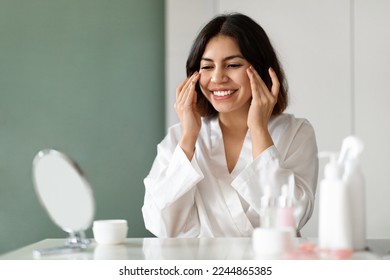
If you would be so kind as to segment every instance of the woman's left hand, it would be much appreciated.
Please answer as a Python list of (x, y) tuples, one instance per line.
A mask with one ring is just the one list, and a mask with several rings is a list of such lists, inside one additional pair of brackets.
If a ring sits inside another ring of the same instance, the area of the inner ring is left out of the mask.
[(270, 91), (260, 76), (254, 68), (251, 66), (247, 69), (247, 73), (249, 77), (252, 93), (252, 99), (251, 104), (249, 110), (247, 124), (250, 131), (268, 131), (268, 126), (269, 120), (271, 116), (275, 105), (277, 101), (279, 92), (280, 84), (277, 75), (271, 67), (268, 71), (272, 81), (272, 87)]
[(252, 140), (252, 155), (254, 159), (265, 150), (269, 147), (273, 145), (273, 141), (268, 129), (268, 124), (273, 111), (274, 107), (277, 102), (280, 86), (280, 84), (276, 74), (271, 67), (269, 68), (269, 72), (272, 82), (271, 92), (255, 70), (252, 66), (247, 69), (247, 71), (250, 81), (252, 93), (252, 99), (248, 114), (247, 124), (249, 129)]

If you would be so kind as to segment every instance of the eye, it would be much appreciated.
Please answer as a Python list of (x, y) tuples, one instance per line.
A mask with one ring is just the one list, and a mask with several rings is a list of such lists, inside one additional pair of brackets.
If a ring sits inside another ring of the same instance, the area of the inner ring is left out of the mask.
[(240, 64), (232, 63), (228, 65), (228, 68), (238, 68), (242, 66), (242, 64)]
[(212, 69), (212, 66), (208, 65), (204, 65), (203, 67), (202, 65), (200, 69), (203, 70), (207, 70)]

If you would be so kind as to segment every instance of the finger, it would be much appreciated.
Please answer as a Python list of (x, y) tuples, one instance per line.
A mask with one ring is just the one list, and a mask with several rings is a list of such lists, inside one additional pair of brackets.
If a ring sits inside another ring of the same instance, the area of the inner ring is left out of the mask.
[(196, 83), (199, 81), (200, 75), (199, 73), (196, 73), (192, 78), (189, 85), (188, 92), (184, 98), (185, 98), (184, 104), (187, 106), (189, 106), (196, 102), (196, 89), (195, 91)]
[(264, 91), (267, 89), (264, 82), (263, 81), (260, 76), (255, 69), (251, 66), (248, 69), (248, 75), (250, 79), (251, 88), (252, 92), (252, 97), (255, 99), (260, 98), (264, 95)]
[(269, 93), (269, 91), (270, 91), (268, 87), (265, 83), (263, 79), (261, 77), (259, 73), (254, 69), (253, 68), (254, 75), (258, 81), (260, 86), (262, 90), (265, 94)]
[(269, 100), (267, 101), (275, 102), (275, 98), (277, 98), (280, 86), (279, 81), (276, 74), (274, 70), (270, 67), (269, 70), (269, 74), (271, 78), (272, 85), (270, 90), (256, 70), (252, 68), (253, 73), (256, 78), (257, 79), (260, 86), (261, 90), (259, 93), (260, 98), (263, 98), (263, 101)]
[(180, 93), (183, 89), (185, 85), (189, 79), (187, 77), (186, 80), (185, 78), (177, 88), (176, 91), (176, 100), (180, 94)]
[(259, 87), (257, 86), (255, 78), (252, 67), (250, 66), (251, 67), (247, 68), (247, 74), (249, 78), (250, 82), (251, 89), (252, 91), (252, 96), (256, 91), (257, 93), (257, 89)]
[(270, 67), (269, 70), (269, 74), (271, 78), (272, 84), (271, 90), (272, 94), (272, 95), (276, 97), (279, 94), (280, 84), (279, 80), (274, 70)]
[(197, 72), (196, 71), (193, 75), (185, 79), (179, 86), (176, 91), (176, 101), (178, 102), (182, 101), (183, 97), (185, 100), (185, 92), (187, 92), (191, 84), (191, 80), (193, 79)]

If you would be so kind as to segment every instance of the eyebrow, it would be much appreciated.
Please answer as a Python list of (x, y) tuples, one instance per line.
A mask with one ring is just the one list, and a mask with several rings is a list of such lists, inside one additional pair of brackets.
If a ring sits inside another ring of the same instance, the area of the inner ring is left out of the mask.
[[(244, 59), (246, 59), (241, 55), (232, 55), (227, 57), (226, 57), (222, 60), (225, 61), (226, 61), (237, 58)], [(200, 59), (203, 60), (213, 62), (213, 60), (211, 58), (203, 57)]]

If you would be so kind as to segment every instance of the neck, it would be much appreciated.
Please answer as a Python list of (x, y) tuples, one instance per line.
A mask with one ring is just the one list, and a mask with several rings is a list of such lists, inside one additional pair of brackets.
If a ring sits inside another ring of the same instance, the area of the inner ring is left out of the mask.
[(219, 116), (219, 122), (223, 133), (233, 133), (239, 135), (246, 134), (247, 130), (248, 130), (247, 121), (247, 112), (245, 113), (241, 112), (237, 112), (235, 113), (232, 112), (228, 113), (220, 113)]

